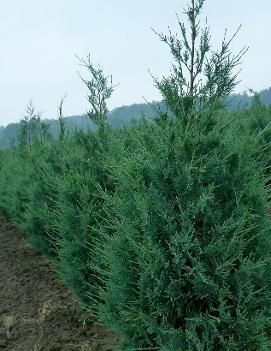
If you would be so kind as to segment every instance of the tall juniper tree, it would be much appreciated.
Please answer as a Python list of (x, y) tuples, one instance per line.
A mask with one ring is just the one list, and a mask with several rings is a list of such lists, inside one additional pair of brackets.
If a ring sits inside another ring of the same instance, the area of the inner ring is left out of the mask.
[[(221, 50), (212, 53), (209, 43), (209, 31), (206, 27), (200, 36), (198, 17), (204, 4), (203, 0), (192, 0), (185, 13), (188, 17), (192, 33), (190, 40), (183, 24), (179, 21), (183, 41), (171, 34), (159, 36), (170, 46), (175, 62), (172, 75), (157, 84), (175, 117), (142, 129), (141, 144), (133, 150), (126, 150), (118, 156), (107, 160), (108, 171), (115, 184), (115, 192), (105, 195), (107, 207), (106, 212), (112, 214), (102, 229), (103, 236), (97, 251), (99, 255), (97, 263), (105, 277), (105, 284), (99, 293), (103, 302), (99, 307), (101, 320), (121, 336), (121, 350), (202, 351), (266, 351), (270, 349), (271, 339), (270, 325), (271, 315), (271, 247), (270, 220), (268, 213), (268, 192), (263, 171), (255, 159), (260, 147), (253, 136), (242, 137), (233, 123), (220, 118), (219, 111), (213, 109), (233, 88), (237, 82), (235, 70), (244, 52), (232, 56), (229, 47), (231, 40), (223, 40)], [(195, 46), (197, 38), (200, 42), (198, 51)], [(185, 75), (183, 67), (190, 73)]]

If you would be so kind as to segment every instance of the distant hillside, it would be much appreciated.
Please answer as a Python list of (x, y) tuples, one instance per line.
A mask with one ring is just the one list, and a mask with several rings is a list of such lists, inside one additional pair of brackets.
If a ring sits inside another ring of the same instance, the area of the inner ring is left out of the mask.
[[(109, 123), (114, 128), (119, 128), (127, 124), (134, 123), (143, 118), (151, 119), (156, 115), (159, 110), (163, 111), (167, 110), (165, 104), (161, 102), (153, 102), (150, 104), (145, 103), (141, 104), (136, 104), (120, 107), (113, 110), (109, 113)], [(0, 148), (6, 148), (11, 144), (12, 140), (16, 141), (18, 133), (20, 127), (20, 123), (12, 123), (5, 127), (0, 127)], [(252, 100), (252, 95), (245, 92), (241, 94), (232, 94), (227, 100), (227, 108), (231, 111), (240, 108), (250, 108)], [(67, 129), (71, 132), (75, 130), (76, 125), (78, 129), (95, 128), (94, 124), (90, 122), (86, 116), (78, 115), (80, 116), (71, 116), (65, 118)], [(271, 87), (264, 90), (259, 93), (260, 99), (263, 104), (271, 106)], [(55, 138), (58, 134), (58, 120), (55, 119), (45, 120), (50, 126), (50, 133)]]

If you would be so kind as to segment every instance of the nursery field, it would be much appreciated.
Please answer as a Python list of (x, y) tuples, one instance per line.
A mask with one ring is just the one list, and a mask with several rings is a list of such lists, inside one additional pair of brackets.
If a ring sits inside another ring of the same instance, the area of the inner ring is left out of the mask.
[(39, 351), (43, 350), (50, 351), (104, 351), (110, 349), (102, 346), (101, 340), (105, 341), (107, 337), (105, 331), (96, 325), (85, 327), (83, 323), (83, 317), (82, 310), (69, 289), (61, 283), (54, 272), (52, 264), (25, 243), (21, 234), (4, 220), (0, 218), (0, 238), (1, 242), (0, 255), (0, 350), (33, 351)]
[(191, 0), (183, 12), (187, 22), (178, 21), (179, 35), (172, 32), (156, 34), (170, 50), (173, 60), (170, 76), (153, 79), (161, 95), (164, 108), (152, 105), (153, 116), (114, 129), (109, 119), (108, 101), (116, 88), (110, 75), (106, 75), (100, 65), (93, 65), (90, 55), (78, 61), (89, 76), (81, 79), (88, 90), (88, 119), (96, 128), (69, 130), (63, 112), (64, 96), (59, 103), (58, 135), (51, 135), (49, 125), (36, 110), (31, 100), (19, 125), (17, 138), (10, 141), (10, 147), (0, 151), (0, 217), (0, 261), (0, 349), (11, 351), (100, 351), (104, 350), (131, 351), (271, 351), (271, 188), (271, 107), (263, 104), (259, 93), (254, 92), (249, 106), (228, 111), (226, 101), (238, 84), (238, 69), (248, 48), (244, 47), (232, 54), (230, 47), (241, 26), (230, 36), (226, 30), (219, 49), (213, 51), (209, 26), (199, 21), (205, 0)]

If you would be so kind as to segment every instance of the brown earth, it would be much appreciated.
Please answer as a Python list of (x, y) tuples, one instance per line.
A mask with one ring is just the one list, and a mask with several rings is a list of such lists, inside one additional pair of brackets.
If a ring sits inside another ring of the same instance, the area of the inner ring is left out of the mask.
[(58, 278), (53, 269), (52, 263), (46, 260), (25, 243), (21, 234), (4, 220), (0, 218), (0, 350), (15, 351), (94, 351), (111, 350), (103, 344), (108, 344), (109, 337), (105, 330), (94, 324), (86, 326), (83, 322), (83, 312), (73, 295)]

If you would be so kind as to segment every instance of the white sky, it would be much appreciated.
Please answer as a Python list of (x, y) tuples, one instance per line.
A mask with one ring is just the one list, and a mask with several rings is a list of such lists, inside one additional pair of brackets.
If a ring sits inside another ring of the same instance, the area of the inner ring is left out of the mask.
[[(180, 14), (187, 0), (138, 0), (134, 1), (122, 0), (0, 0), (0, 126), (22, 119), (28, 99), (32, 97), (37, 110), (43, 112), (43, 118), (56, 117), (58, 105), (61, 97), (68, 92), (64, 107), (65, 115), (84, 113), (87, 107), (86, 95), (87, 91), (77, 74), (78, 69), (84, 77), (85, 72), (81, 69), (75, 55), (83, 57), (90, 53), (95, 63), (99, 62), (103, 66), (106, 73), (112, 74), (115, 82), (120, 83), (109, 104), (110, 108), (143, 101), (142, 96), (150, 101), (160, 99), (160, 95), (153, 85), (148, 69), (156, 76), (160, 77), (169, 72), (171, 59), (166, 46), (158, 40), (150, 28), (166, 32), (168, 25), (176, 29), (175, 11)], [(258, 90), (271, 86), (271, 24), (271, 0), (207, 0), (204, 12), (208, 19), (214, 44), (218, 45), (226, 27), (232, 32), (242, 23), (243, 27), (232, 47), (236, 50), (247, 44), (250, 48), (243, 61), (241, 77), (242, 81), (237, 90), (241, 91), (251, 88)]]

